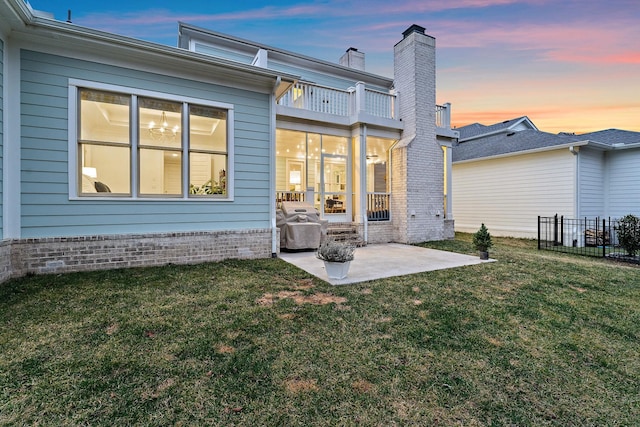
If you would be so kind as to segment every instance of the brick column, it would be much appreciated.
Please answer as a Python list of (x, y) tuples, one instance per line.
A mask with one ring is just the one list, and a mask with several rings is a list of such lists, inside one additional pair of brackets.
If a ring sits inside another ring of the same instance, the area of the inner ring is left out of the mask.
[(399, 93), (399, 104), (400, 116), (405, 126), (402, 138), (392, 153), (393, 195), (393, 204), (392, 208), (397, 241), (411, 243), (429, 240), (439, 240), (444, 238), (444, 217), (443, 213), (444, 195), (444, 155), (436, 137), (435, 114), (436, 97), (435, 92), (435, 39), (425, 34), (425, 28), (413, 25), (403, 33), (404, 38), (394, 46), (394, 64), (395, 88)]

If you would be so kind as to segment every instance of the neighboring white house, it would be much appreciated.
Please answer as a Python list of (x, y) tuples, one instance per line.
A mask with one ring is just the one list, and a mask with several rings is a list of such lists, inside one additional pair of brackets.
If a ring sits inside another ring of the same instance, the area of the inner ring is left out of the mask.
[(486, 126), (477, 123), (459, 128), (460, 137), (453, 149), (453, 211), (455, 215), (457, 231), (474, 232), (483, 222), (496, 236), (537, 237), (537, 217), (560, 215), (570, 218), (620, 217), (629, 213), (640, 214), (640, 133), (614, 129), (578, 135), (568, 133), (552, 134), (539, 131), (527, 117), (522, 117)]
[(450, 210), (450, 147), (457, 133), (449, 128), (449, 105), (435, 105), (435, 40), (416, 24), (407, 29), (394, 47), (394, 79), (365, 72), (363, 54), (351, 47), (337, 64), (180, 23), (179, 48), (160, 45), (55, 20), (50, 14), (33, 10), (24, 0), (0, 0), (0, 114), (1, 174), (0, 281), (27, 273), (56, 272), (174, 263), (190, 263), (229, 258), (271, 257), (280, 251), (275, 209), (280, 200), (303, 199), (313, 203), (330, 222), (352, 223), (367, 242), (415, 242), (453, 237), (453, 220), (445, 216)]

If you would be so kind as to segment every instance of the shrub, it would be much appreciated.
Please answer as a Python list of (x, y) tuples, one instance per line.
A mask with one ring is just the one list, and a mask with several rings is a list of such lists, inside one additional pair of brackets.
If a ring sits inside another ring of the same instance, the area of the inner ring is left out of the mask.
[(476, 250), (483, 252), (485, 252), (492, 247), (492, 239), (490, 234), (487, 228), (483, 222), (480, 228), (473, 236), (473, 244)]
[(616, 230), (618, 241), (621, 247), (626, 250), (629, 256), (635, 256), (640, 249), (640, 219), (634, 215), (628, 214), (619, 220)]
[(344, 242), (338, 242), (332, 239), (328, 239), (320, 244), (316, 253), (316, 257), (324, 261), (333, 262), (343, 262), (352, 261), (354, 258), (355, 245)]

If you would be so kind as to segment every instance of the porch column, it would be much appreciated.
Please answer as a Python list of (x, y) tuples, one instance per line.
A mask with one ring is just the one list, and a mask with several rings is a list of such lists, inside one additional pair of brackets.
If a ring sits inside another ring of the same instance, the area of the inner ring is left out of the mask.
[(444, 153), (445, 165), (445, 191), (446, 196), (445, 211), (445, 219), (449, 220), (453, 220), (452, 201), (452, 147), (450, 143), (447, 145), (443, 145), (442, 148)]
[(352, 165), (353, 187), (353, 219), (355, 223), (361, 223), (365, 222), (366, 214), (366, 132), (366, 125), (361, 125), (353, 136), (352, 153), (353, 158)]

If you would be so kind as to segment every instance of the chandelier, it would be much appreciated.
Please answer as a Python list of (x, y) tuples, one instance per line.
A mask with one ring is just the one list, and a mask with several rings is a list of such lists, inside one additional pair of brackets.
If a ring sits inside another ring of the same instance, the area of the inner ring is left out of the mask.
[(167, 119), (165, 111), (162, 111), (159, 124), (156, 124), (153, 120), (149, 122), (148, 129), (149, 134), (152, 138), (156, 140), (160, 140), (175, 139), (176, 136), (180, 128), (176, 125), (170, 128)]

